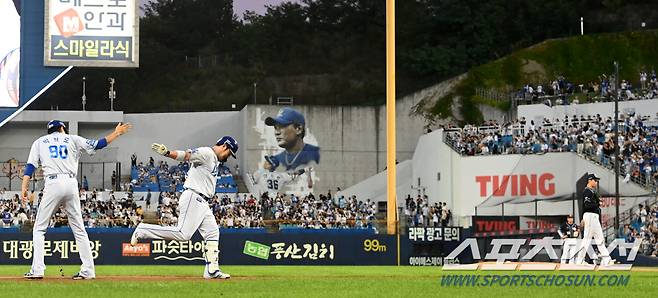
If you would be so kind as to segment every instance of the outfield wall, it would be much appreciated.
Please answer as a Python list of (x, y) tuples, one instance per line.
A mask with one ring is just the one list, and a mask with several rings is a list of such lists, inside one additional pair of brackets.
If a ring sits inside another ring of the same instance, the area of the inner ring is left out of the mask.
[[(397, 265), (399, 256), (401, 265), (442, 265), (443, 258), (455, 248), (463, 239), (461, 228), (445, 227), (451, 231), (445, 240), (443, 229), (435, 230), (428, 228), (436, 238), (412, 239), (405, 234), (400, 236), (375, 234), (375, 230), (349, 229), (329, 229), (315, 230), (301, 229), (283, 230), (277, 233), (268, 233), (263, 229), (220, 229), (220, 262), (224, 265)], [(131, 264), (156, 265), (204, 265), (204, 243), (197, 232), (190, 241), (175, 241), (163, 240), (143, 241), (134, 247), (130, 246), (129, 241), (133, 230), (126, 228), (87, 228), (93, 256), (96, 265), (127, 265)], [(46, 264), (79, 264), (78, 250), (71, 232), (69, 228), (50, 228), (47, 233), (45, 245)], [(0, 241), (2, 245), (0, 256), (1, 264), (26, 265), (31, 264), (32, 252), (31, 233), (19, 232), (15, 229), (0, 229)], [(427, 246), (431, 244), (434, 248), (430, 251)]]

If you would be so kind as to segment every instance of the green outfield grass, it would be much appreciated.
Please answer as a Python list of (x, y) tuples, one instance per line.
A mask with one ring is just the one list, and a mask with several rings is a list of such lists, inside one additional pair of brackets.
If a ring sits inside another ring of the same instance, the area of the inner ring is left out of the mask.
[[(628, 286), (614, 287), (544, 287), (532, 286), (500, 287), (458, 287), (441, 285), (441, 276), (449, 274), (464, 274), (473, 272), (443, 272), (437, 267), (409, 267), (375, 266), (370, 267), (338, 266), (224, 266), (224, 270), (234, 276), (231, 280), (205, 280), (200, 277), (201, 266), (97, 266), (97, 279), (89, 281), (70, 281), (69, 276), (76, 272), (78, 266), (64, 266), (65, 278), (60, 277), (59, 266), (48, 266), (47, 280), (31, 281), (8, 278), (12, 276), (21, 276), (30, 266), (0, 266), (0, 291), (13, 297), (122, 297), (126, 298), (157, 297), (175, 297), (182, 298), (205, 297), (401, 297), (483, 297), (491, 298), (508, 297), (625, 297), (649, 297), (658, 293), (658, 272), (601, 272), (589, 273), (597, 276), (606, 275), (630, 275)], [(558, 274), (554, 272), (517, 272), (499, 272), (499, 274)], [(582, 272), (559, 272), (560, 274), (589, 274)], [(493, 272), (478, 272), (479, 276)]]

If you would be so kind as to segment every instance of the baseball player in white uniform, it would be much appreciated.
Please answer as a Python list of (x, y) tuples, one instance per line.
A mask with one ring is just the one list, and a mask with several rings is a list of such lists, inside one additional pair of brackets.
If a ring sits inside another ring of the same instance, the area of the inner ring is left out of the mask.
[(95, 278), (95, 270), (88, 236), (85, 230), (81, 212), (78, 189), (77, 175), (78, 163), (82, 151), (92, 154), (97, 150), (102, 149), (120, 136), (126, 133), (132, 126), (128, 124), (119, 123), (113, 132), (100, 140), (86, 139), (76, 135), (68, 135), (65, 125), (62, 121), (54, 120), (47, 124), (48, 134), (39, 138), (32, 144), (22, 182), (22, 194), (23, 200), (27, 200), (28, 194), (28, 184), (32, 175), (38, 166), (42, 165), (45, 183), (42, 199), (38, 206), (37, 214), (33, 229), (33, 261), (31, 270), (23, 276), (28, 279), (42, 279), (46, 267), (44, 261), (44, 246), (46, 230), (53, 214), (62, 205), (68, 217), (68, 221), (74, 235), (82, 263), (80, 271), (72, 277), (76, 280)]
[(596, 189), (596, 187), (600, 178), (593, 174), (589, 174), (587, 178), (588, 179), (587, 186), (583, 192), (583, 205), (584, 209), (583, 222), (583, 238), (578, 251), (578, 256), (576, 260), (576, 264), (584, 264), (584, 259), (587, 252), (593, 239), (598, 248), (601, 259), (600, 265), (606, 266), (614, 264), (615, 260), (611, 259), (610, 254), (606, 246), (600, 221), (600, 215), (601, 213), (599, 195)]
[(220, 166), (232, 155), (235, 159), (238, 149), (238, 143), (232, 136), (224, 136), (211, 147), (201, 147), (193, 150), (181, 151), (169, 151), (165, 145), (156, 143), (152, 144), (152, 149), (159, 154), (180, 161), (187, 161), (192, 162), (184, 185), (184, 190), (179, 200), (179, 216), (177, 226), (164, 226), (141, 223), (137, 226), (131, 238), (131, 245), (136, 245), (140, 239), (159, 239), (188, 241), (198, 229), (205, 241), (205, 259), (206, 263), (203, 277), (207, 279), (229, 279), (230, 275), (222, 272), (219, 267), (219, 229), (213, 213), (209, 207), (208, 203), (215, 194), (217, 178), (219, 174)]

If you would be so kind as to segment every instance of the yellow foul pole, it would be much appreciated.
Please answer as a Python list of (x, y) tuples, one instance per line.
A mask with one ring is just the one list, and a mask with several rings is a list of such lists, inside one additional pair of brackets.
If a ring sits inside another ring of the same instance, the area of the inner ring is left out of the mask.
[(387, 75), (386, 125), (387, 137), (387, 204), (387, 230), (388, 234), (396, 234), (396, 210), (397, 208), (396, 199), (396, 112), (395, 107), (396, 87), (395, 36), (395, 0), (387, 0), (386, 11), (386, 17)]

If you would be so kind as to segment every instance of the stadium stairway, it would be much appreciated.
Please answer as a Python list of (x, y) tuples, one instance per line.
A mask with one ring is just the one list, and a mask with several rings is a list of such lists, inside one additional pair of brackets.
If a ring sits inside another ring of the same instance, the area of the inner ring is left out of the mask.
[(238, 193), (249, 193), (249, 190), (246, 184), (241, 175), (235, 175), (233, 176), (235, 184), (237, 185)]

